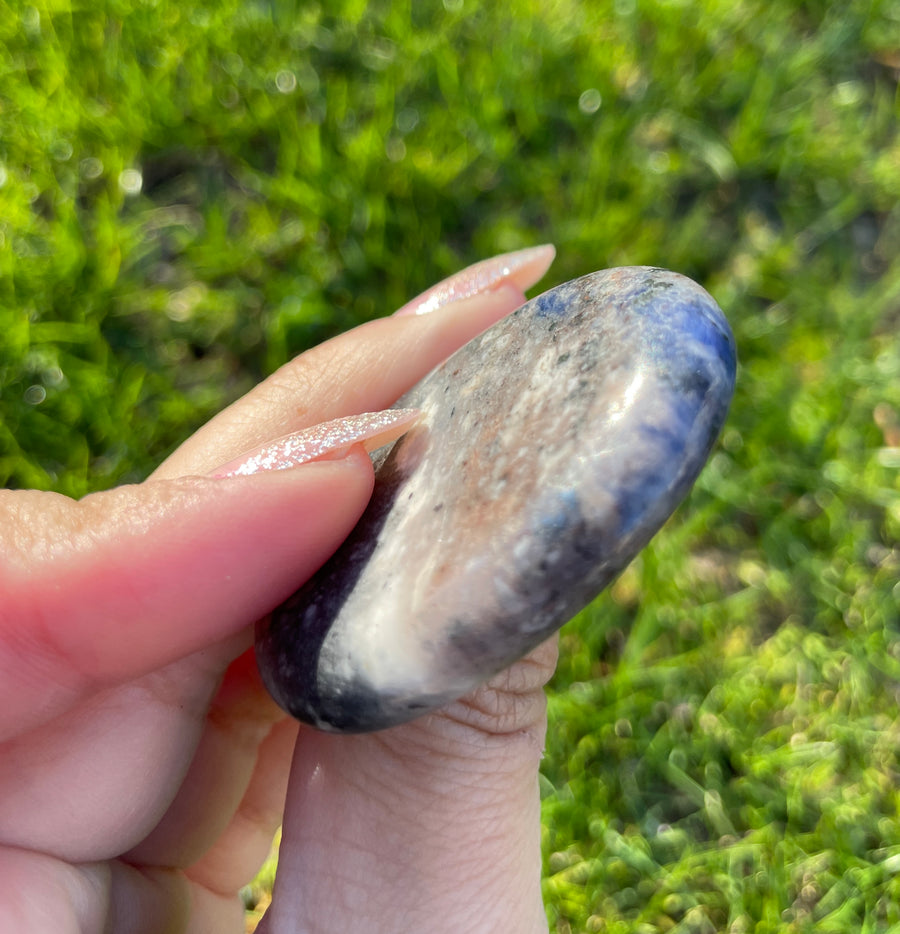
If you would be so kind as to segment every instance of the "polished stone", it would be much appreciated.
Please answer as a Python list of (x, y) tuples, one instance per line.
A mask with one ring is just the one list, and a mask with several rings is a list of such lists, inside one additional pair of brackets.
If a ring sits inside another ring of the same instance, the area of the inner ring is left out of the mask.
[(735, 349), (728, 323), (709, 294), (687, 278), (658, 268), (632, 267), (600, 271), (545, 292), (462, 348), (396, 404), (423, 410), (420, 422), (376, 460), (376, 488), (366, 514), (335, 557), (304, 587), (257, 627), (257, 653), (265, 682), (279, 704), (300, 719), (327, 730), (352, 732), (379, 729), (409, 720), (460, 697), (535, 647), (589, 602), (633, 559), (686, 495), (703, 466), (723, 424), (734, 388)]

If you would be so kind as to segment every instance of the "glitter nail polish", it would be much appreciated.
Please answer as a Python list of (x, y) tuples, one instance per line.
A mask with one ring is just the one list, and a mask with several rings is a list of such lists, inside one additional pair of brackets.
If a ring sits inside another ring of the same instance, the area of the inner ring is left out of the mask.
[(211, 475), (215, 478), (250, 475), (266, 471), (286, 469), (316, 460), (341, 456), (355, 444), (361, 443), (369, 452), (394, 440), (407, 431), (421, 414), (415, 409), (390, 409), (384, 411), (348, 416), (332, 420), (298, 431), (266, 444), (231, 461), (215, 470)]
[(466, 268), (434, 286), (396, 312), (396, 316), (424, 315), (453, 303), (496, 288), (509, 281), (524, 290), (534, 284), (544, 273), (555, 255), (555, 248), (549, 244), (500, 255), (477, 263)]

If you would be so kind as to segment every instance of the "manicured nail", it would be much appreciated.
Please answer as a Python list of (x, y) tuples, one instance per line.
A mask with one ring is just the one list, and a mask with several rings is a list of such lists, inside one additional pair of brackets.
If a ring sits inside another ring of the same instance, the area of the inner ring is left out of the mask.
[(514, 284), (524, 291), (538, 281), (548, 269), (555, 255), (555, 247), (547, 244), (501, 255), (471, 265), (431, 288), (396, 312), (395, 316), (423, 315), (453, 303), (496, 288), (506, 283)]
[(214, 478), (240, 476), (290, 468), (319, 459), (341, 457), (355, 444), (362, 443), (367, 451), (372, 451), (395, 440), (407, 431), (421, 414), (418, 409), (390, 409), (383, 411), (339, 418), (290, 434), (243, 455), (218, 468), (210, 475)]

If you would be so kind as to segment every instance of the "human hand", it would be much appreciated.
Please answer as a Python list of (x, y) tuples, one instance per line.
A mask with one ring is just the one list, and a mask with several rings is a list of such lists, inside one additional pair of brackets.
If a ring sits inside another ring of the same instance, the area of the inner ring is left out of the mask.
[(314, 733), (286, 718), (262, 689), (252, 657), (252, 623), (286, 597), (332, 553), (364, 509), (373, 483), (371, 463), (359, 444), (341, 456), (286, 470), (215, 480), (217, 467), (296, 428), (389, 405), (449, 353), (518, 305), (552, 260), (550, 249), (520, 256), (506, 276), (499, 263), (426, 294), (396, 316), (374, 321), (313, 349), (290, 363), (194, 435), (146, 482), (73, 501), (53, 493), (0, 491), (0, 891), (0, 930), (31, 932), (241, 931), (244, 927), (238, 890), (253, 877), (283, 816), (285, 822), (274, 904), (259, 930), (272, 934), (339, 930), (362, 921), (369, 931), (539, 931), (546, 927), (540, 900), (537, 773), (545, 729), (542, 685), (552, 670), (555, 648), (548, 644), (472, 696), (414, 724), (367, 736), (340, 737)]

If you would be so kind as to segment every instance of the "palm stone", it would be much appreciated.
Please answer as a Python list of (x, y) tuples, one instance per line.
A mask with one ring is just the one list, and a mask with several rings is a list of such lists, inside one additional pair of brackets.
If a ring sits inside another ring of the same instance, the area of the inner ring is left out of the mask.
[(357, 732), (390, 727), (436, 709), (460, 697), (530, 651), (586, 605), (634, 558), (690, 490), (720, 432), (733, 392), (736, 362), (734, 340), (723, 314), (708, 293), (686, 277), (658, 268), (628, 267), (597, 272), (548, 290), (470, 342), (416, 385), (396, 405), (421, 410), (421, 419), (405, 436), (375, 456), (376, 484), (368, 509), (342, 547), (319, 573), (257, 627), (256, 650), (264, 681), (278, 703), (297, 718), (328, 731)]

